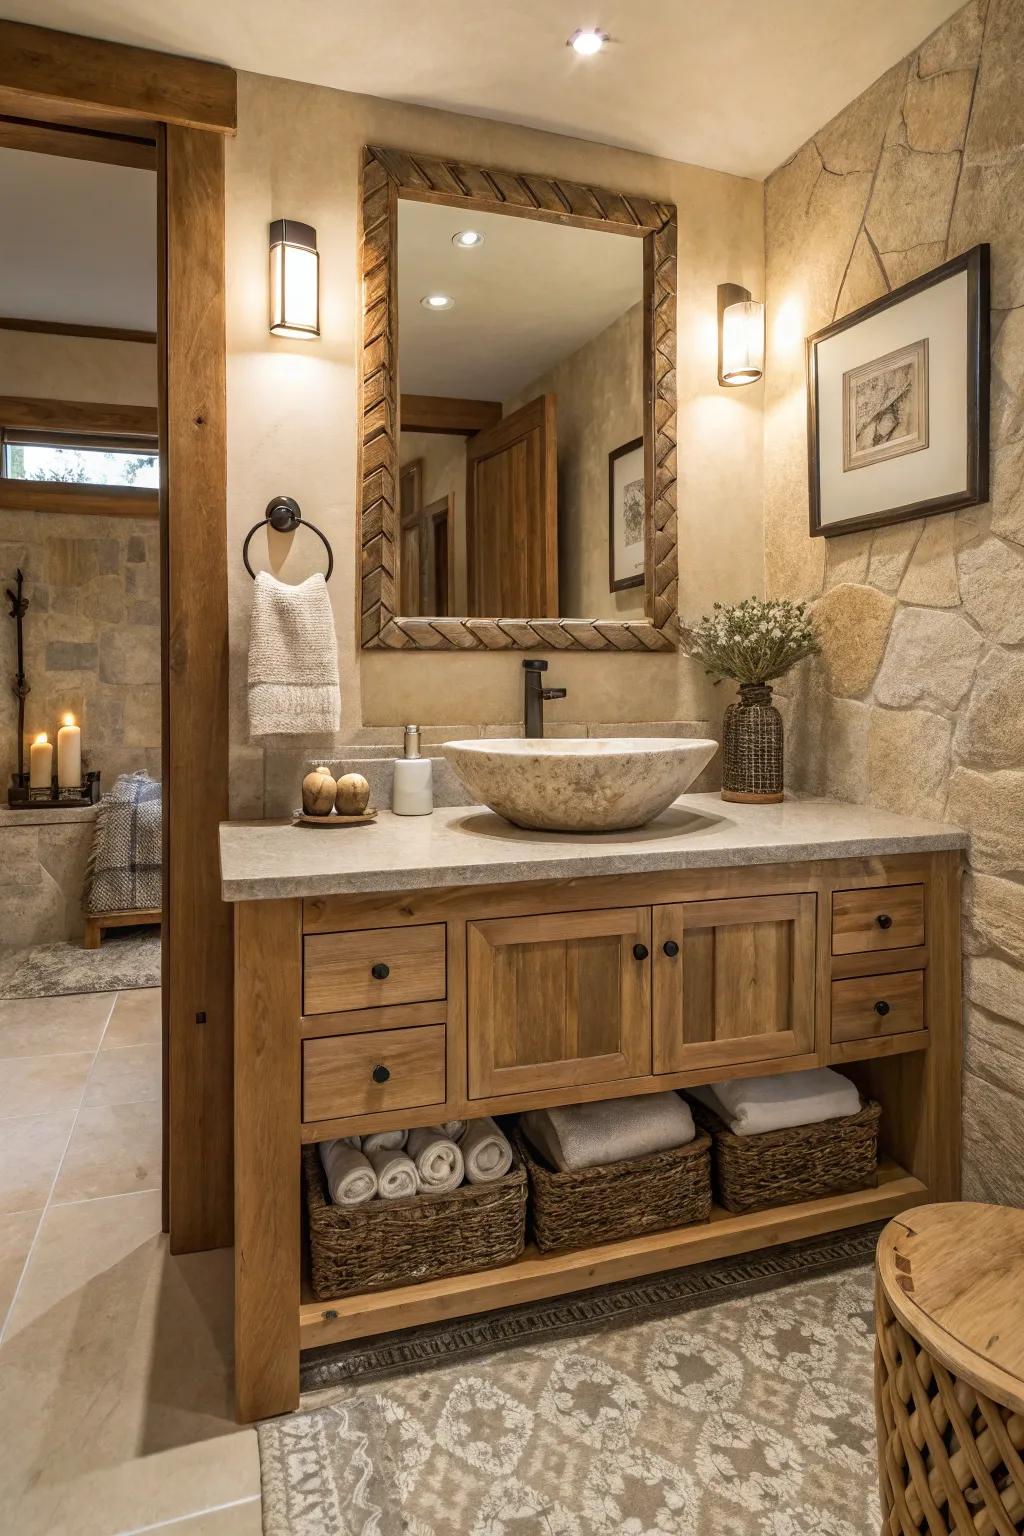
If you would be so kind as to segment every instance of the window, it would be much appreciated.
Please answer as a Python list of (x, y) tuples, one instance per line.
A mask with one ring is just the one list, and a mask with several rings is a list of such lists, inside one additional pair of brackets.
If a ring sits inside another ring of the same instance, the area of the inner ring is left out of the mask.
[(132, 487), (151, 490), (159, 486), (159, 464), (156, 438), (117, 436), (93, 433), (53, 432), (22, 429), (3, 429), (0, 433), (0, 475), (9, 479), (55, 483)]

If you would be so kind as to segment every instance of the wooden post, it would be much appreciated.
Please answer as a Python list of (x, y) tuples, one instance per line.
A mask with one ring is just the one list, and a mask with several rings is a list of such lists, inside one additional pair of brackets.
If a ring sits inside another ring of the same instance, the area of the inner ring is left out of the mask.
[(166, 314), (161, 316), (161, 350), (165, 355), (161, 426), (163, 519), (165, 913), (163, 964), (166, 1052), (167, 1220), (175, 1254), (228, 1245), (232, 1243), (232, 917), (220, 894), (218, 828), (228, 814), (228, 651), (226, 537), (226, 436), (223, 140), (219, 134), (169, 126), (159, 136), (158, 153), (163, 215), (162, 249)]
[(295, 1409), (299, 1400), (300, 1208), (300, 1051), (302, 903), (297, 899), (242, 902), (235, 908), (235, 1136), (235, 1368), (237, 1417), (244, 1422)]

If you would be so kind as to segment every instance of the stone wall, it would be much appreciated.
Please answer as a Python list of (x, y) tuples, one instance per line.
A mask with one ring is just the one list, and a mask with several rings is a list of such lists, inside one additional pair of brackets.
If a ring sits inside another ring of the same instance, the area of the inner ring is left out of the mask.
[[(765, 405), (765, 580), (769, 592), (811, 598), (824, 636), (824, 657), (802, 669), (786, 700), (789, 778), (795, 787), (955, 821), (971, 831), (970, 873), (965, 886), (965, 1196), (1024, 1204), (1024, 668), (1024, 103), (1020, 75), (1024, 51), (1024, 0), (971, 0), (909, 57), (876, 82), (770, 177), (766, 185), (766, 297), (769, 326)], [(983, 240), (992, 246), (992, 501), (983, 507), (829, 540), (808, 538), (803, 336)]]
[[(160, 777), (160, 619), (158, 530), (156, 520), (0, 510), (0, 590), (12, 582), (17, 568), (23, 569), (30, 607), (25, 620), (26, 668), (31, 691), (25, 703), (27, 740), (44, 729), (54, 742), (62, 713), (72, 711), (82, 727), (84, 766), (102, 771), (104, 787), (109, 787), (118, 774), (140, 768)], [(5, 787), (16, 764), (17, 702), (6, 683), (16, 668), (16, 631), (10, 618), (0, 618), (0, 781)]]

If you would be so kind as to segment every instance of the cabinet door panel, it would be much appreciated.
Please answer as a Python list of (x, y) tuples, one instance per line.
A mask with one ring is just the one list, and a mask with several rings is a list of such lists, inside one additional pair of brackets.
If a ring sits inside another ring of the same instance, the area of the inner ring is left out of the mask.
[(677, 1072), (799, 1054), (814, 1050), (814, 960), (816, 899), (813, 893), (667, 905), (654, 907), (654, 1072)]
[(650, 946), (650, 908), (630, 908), (467, 923), (467, 965), (470, 1095), (477, 1097), (591, 1083), (645, 1074), (650, 1071), (650, 958), (634, 954), (634, 945)]

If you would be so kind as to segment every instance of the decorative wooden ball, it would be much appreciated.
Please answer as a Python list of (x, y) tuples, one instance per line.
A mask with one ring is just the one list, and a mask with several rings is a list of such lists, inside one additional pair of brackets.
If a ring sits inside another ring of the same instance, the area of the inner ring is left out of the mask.
[(303, 811), (308, 815), (329, 815), (333, 809), (337, 786), (336, 781), (325, 766), (319, 766), (305, 776), (302, 786), (302, 795)]
[(370, 792), (369, 785), (365, 777), (357, 773), (351, 773), (342, 776), (337, 782), (336, 797), (336, 808), (339, 814), (352, 815), (362, 814), (367, 808)]

